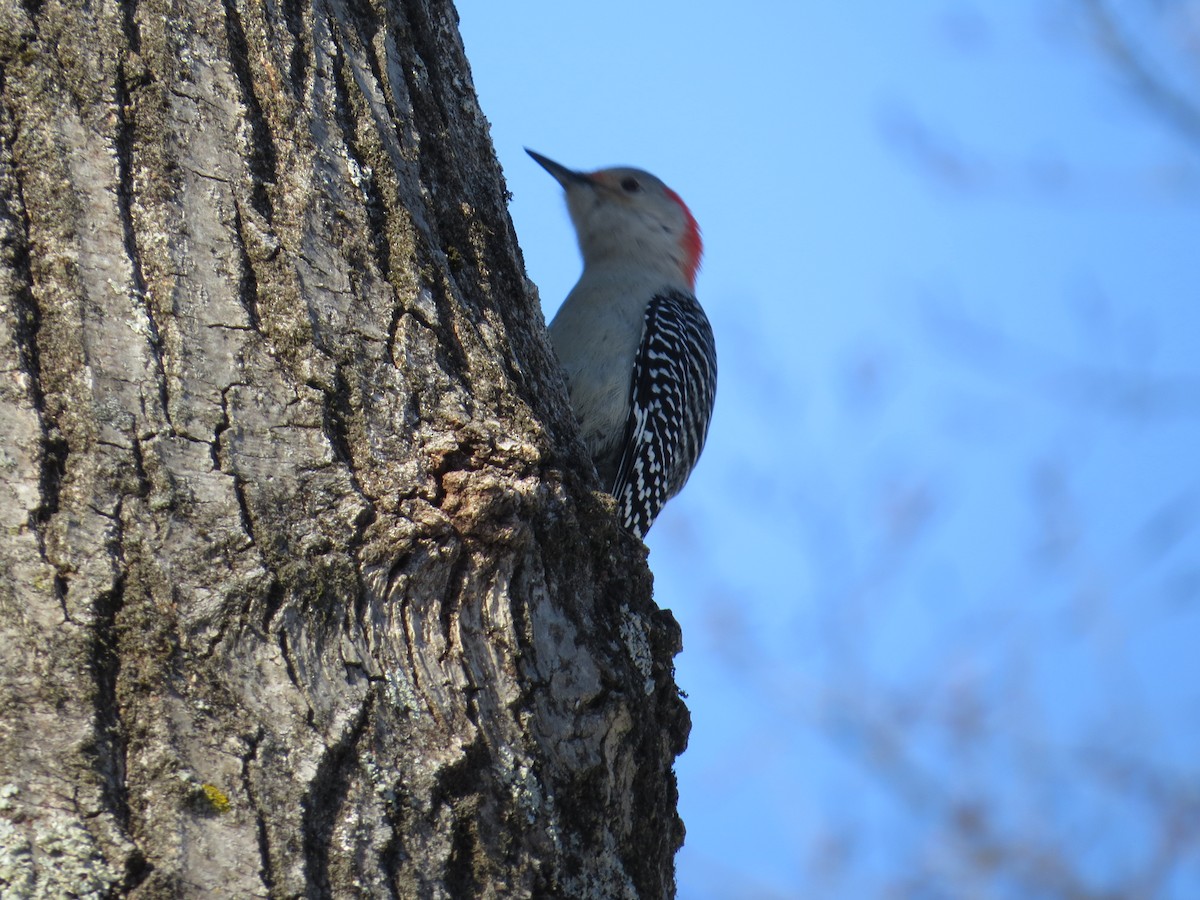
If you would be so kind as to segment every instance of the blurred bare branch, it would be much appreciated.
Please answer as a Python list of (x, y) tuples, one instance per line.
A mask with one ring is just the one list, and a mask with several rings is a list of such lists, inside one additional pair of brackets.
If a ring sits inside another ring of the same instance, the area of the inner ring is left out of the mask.
[(1003, 374), (1005, 382), (1034, 388), (1047, 398), (1060, 401), (1074, 408), (1089, 407), (1124, 416), (1137, 418), (1182, 416), (1190, 418), (1200, 415), (1200, 373), (1181, 372), (1165, 374), (1151, 373), (1142, 368), (1124, 367), (1065, 359), (1048, 350), (1006, 335), (996, 328), (931, 303), (927, 311), (927, 326), (932, 337), (946, 352), (960, 356), (976, 368)]
[(1157, 73), (1147, 59), (1138, 49), (1104, 0), (1081, 0), (1093, 20), (1103, 46), (1129, 79), (1132, 85), (1146, 105), (1187, 140), (1200, 148), (1200, 101), (1169, 84), (1165, 78)]
[(993, 174), (985, 162), (967, 148), (951, 139), (944, 131), (930, 126), (907, 104), (892, 102), (879, 112), (879, 125), (883, 138), (899, 152), (902, 157), (936, 182), (959, 191), (978, 190), (988, 185)]

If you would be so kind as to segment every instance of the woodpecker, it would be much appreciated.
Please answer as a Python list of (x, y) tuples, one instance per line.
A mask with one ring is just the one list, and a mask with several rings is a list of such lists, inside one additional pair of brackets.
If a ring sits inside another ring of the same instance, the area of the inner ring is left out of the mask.
[(640, 539), (645, 536), (664, 504), (682, 489), (703, 450), (715, 398), (717, 370), (714, 337), (708, 320), (693, 291), (703, 249), (698, 223), (681, 198), (654, 175), (636, 168), (618, 167), (588, 173), (572, 170), (527, 148), (528, 154), (563, 186), (583, 260), (583, 272), (549, 326), (552, 342), (566, 372), (572, 406), (603, 485), (616, 499), (623, 526)]

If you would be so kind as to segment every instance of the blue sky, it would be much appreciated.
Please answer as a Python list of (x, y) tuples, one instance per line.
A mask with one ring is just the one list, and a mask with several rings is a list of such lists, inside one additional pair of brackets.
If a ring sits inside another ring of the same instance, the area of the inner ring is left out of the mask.
[[(1069, 887), (1147, 890), (1161, 897), (1200, 896), (1200, 667), (1195, 650), (1200, 638), (1200, 139), (1190, 144), (1145, 107), (1095, 40), (1081, 0), (706, 4), (609, 2), (602, 7), (461, 0), (458, 11), (476, 85), (512, 195), (511, 213), (548, 320), (579, 274), (578, 253), (557, 185), (522, 152), (525, 145), (578, 169), (630, 163), (658, 174), (686, 199), (703, 228), (707, 252), (697, 291), (715, 327), (720, 358), (718, 405), (704, 458), (685, 492), (666, 509), (649, 537), (658, 603), (673, 610), (685, 632), (677, 673), (694, 717), (691, 745), (677, 765), (688, 842), (678, 858), (680, 898), (1063, 895)], [(1179, 35), (1200, 45), (1200, 4), (1178, 0), (1156, 16), (1129, 0), (1126, 22), (1159, 71), (1200, 98), (1200, 77)], [(1193, 830), (1157, 869), (1165, 821), (1177, 814)], [(969, 860), (983, 844), (1000, 862), (984, 873)]]

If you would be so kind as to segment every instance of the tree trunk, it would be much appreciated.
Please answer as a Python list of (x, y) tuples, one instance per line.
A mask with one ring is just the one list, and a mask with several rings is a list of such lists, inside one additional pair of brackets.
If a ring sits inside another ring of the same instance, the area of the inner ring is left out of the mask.
[(0, 684), (0, 894), (6, 897), (665, 897), (674, 894), (673, 855), (683, 839), (671, 763), (686, 743), (687, 714), (671, 677), (678, 627), (652, 604), (643, 548), (618, 530), (579, 443), (533, 291), (525, 281), (499, 174), (448, 0), (22, 0), (0, 0)]

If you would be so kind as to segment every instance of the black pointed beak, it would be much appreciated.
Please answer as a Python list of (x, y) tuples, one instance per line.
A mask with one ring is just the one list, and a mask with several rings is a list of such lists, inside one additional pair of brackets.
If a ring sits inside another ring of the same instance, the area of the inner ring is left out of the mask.
[(570, 188), (574, 184), (592, 184), (590, 175), (570, 169), (528, 148), (525, 148), (527, 153), (556, 179), (565, 190)]

